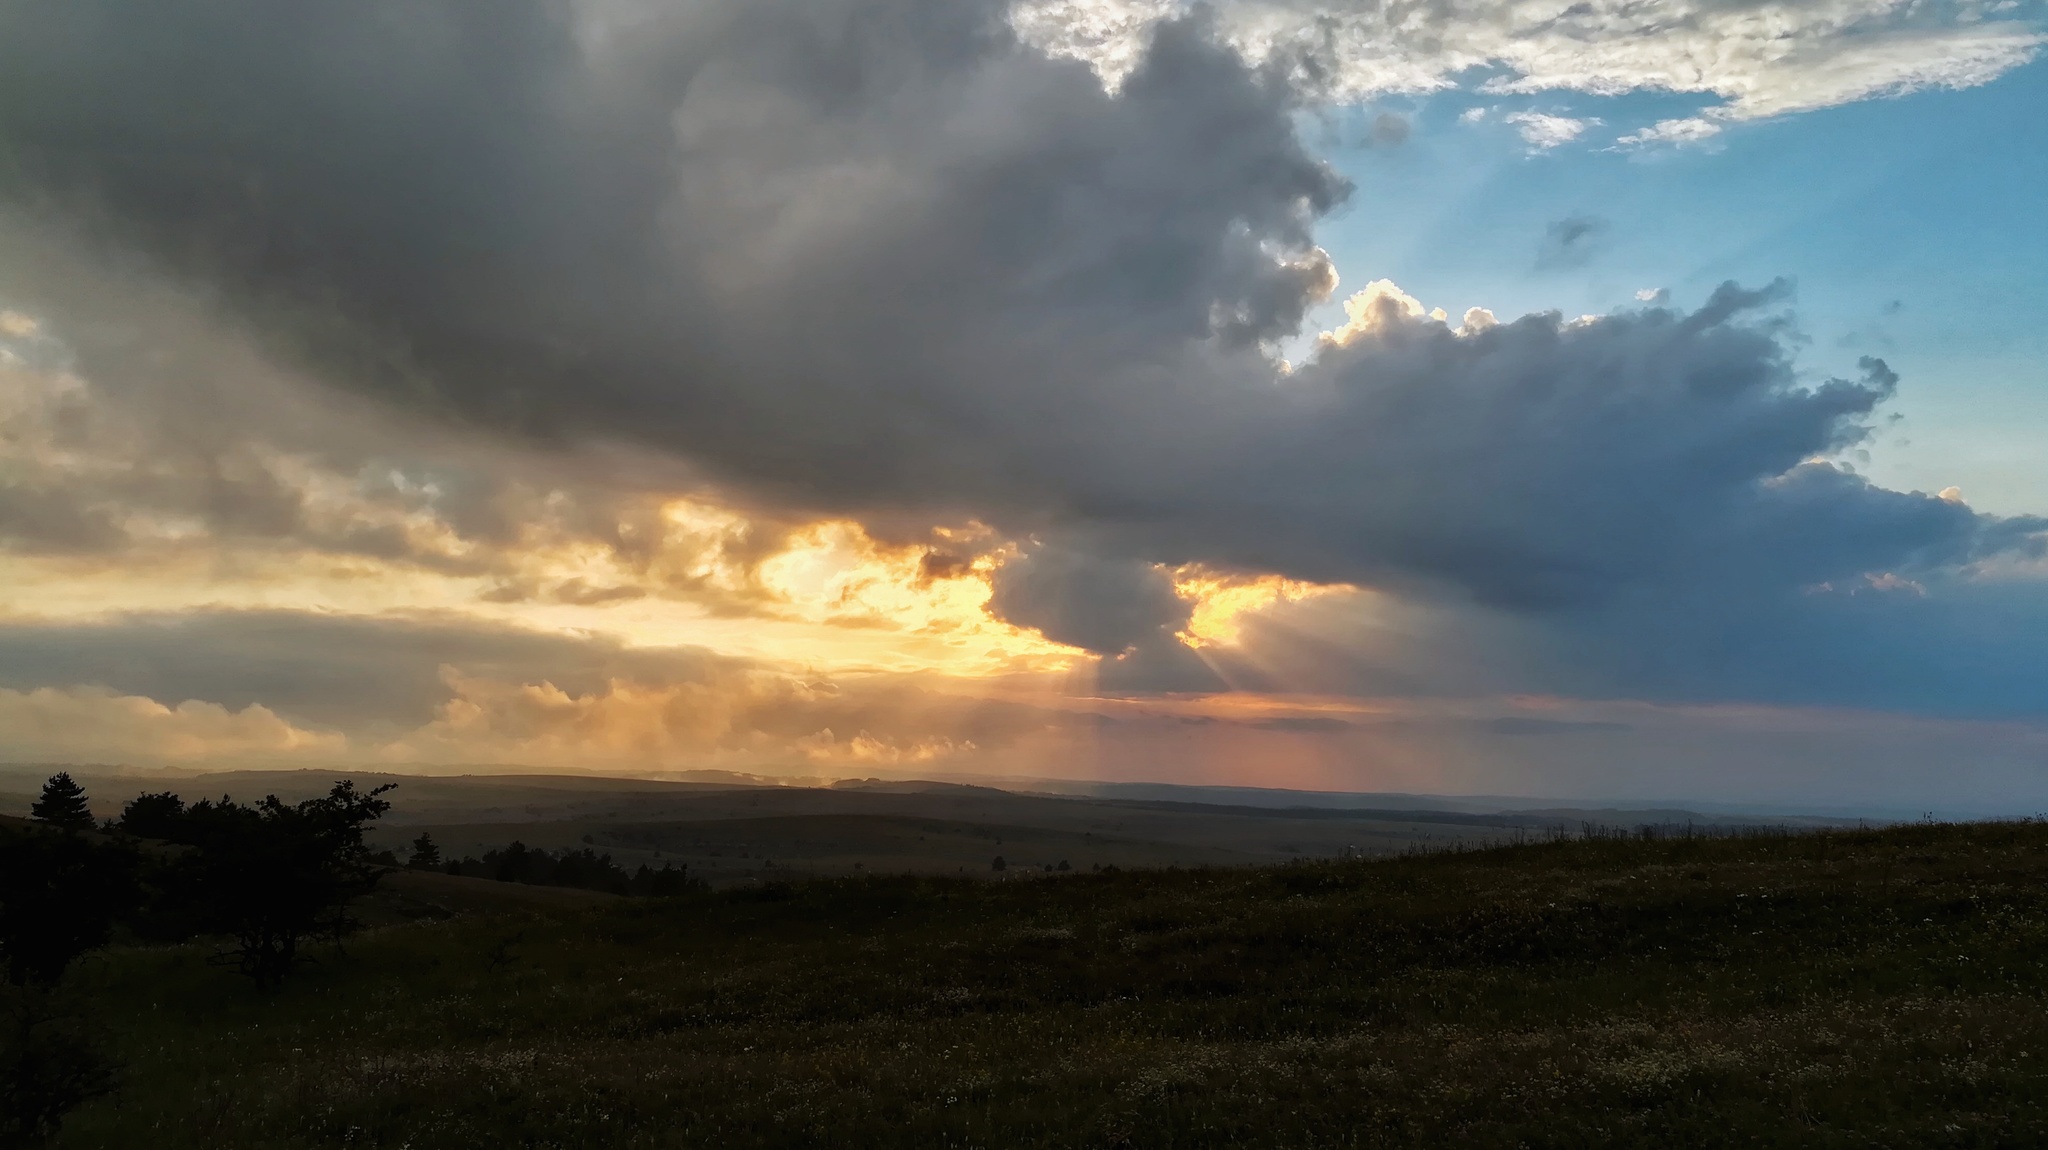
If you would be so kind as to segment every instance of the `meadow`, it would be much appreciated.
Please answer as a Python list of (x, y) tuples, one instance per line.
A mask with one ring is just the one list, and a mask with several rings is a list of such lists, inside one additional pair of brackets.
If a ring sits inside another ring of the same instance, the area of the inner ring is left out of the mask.
[(93, 1002), (123, 1085), (68, 1120), (58, 1145), (183, 1147), (1158, 1146), (2019, 1146), (2048, 1142), (2048, 825), (2027, 822), (1720, 837), (1599, 836), (1474, 851), (1250, 868), (965, 879), (924, 876), (829, 879), (658, 899), (619, 899), (452, 878), (377, 895), (385, 921), (267, 994), (208, 964), (206, 946), (117, 947), (86, 958), (65, 990)]

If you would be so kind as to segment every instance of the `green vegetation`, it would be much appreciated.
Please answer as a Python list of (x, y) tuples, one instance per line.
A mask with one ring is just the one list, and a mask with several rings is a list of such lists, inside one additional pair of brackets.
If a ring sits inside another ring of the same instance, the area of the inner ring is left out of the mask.
[[(122, 1087), (70, 1116), (58, 1145), (532, 1147), (803, 1145), (1006, 1146), (1939, 1146), (2042, 1145), (2048, 1133), (2048, 825), (2033, 822), (1724, 838), (1595, 837), (1462, 853), (1252, 869), (847, 879), (634, 901), (424, 873), (438, 906), (383, 892), (361, 914), (435, 913), (369, 930), (268, 994), (208, 966), (206, 945), (109, 948), (73, 966), (65, 987), (98, 1003)], [(467, 890), (534, 901), (462, 901)]]

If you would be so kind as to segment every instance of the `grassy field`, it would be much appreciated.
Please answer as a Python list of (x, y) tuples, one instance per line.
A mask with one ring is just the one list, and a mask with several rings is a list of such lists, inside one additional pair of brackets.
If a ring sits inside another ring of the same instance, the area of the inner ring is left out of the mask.
[(123, 1091), (74, 1115), (61, 1146), (645, 1147), (771, 1145), (988, 1146), (2038, 1146), (2048, 1133), (2048, 825), (2020, 823), (1686, 841), (1584, 840), (1387, 860), (986, 880), (876, 876), (731, 890), (674, 901), (517, 896), (507, 885), (448, 878), (379, 895), (382, 925), (268, 997), (205, 962), (204, 948), (115, 949), (74, 970), (69, 991), (92, 999), (123, 1067)]

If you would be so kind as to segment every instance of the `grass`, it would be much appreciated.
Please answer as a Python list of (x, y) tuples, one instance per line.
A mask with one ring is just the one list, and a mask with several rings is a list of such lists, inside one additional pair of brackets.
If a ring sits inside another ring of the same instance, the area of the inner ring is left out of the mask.
[(203, 949), (118, 949), (75, 973), (73, 989), (96, 1000), (125, 1071), (123, 1092), (72, 1117), (62, 1146), (650, 1147), (779, 1145), (970, 1146), (2019, 1146), (2048, 1144), (2048, 825), (2029, 822), (1693, 840), (1592, 839), (1388, 860), (987, 881), (875, 877), (731, 891), (670, 902), (607, 900), (584, 906), (499, 907), (375, 930), (267, 997), (205, 963)]

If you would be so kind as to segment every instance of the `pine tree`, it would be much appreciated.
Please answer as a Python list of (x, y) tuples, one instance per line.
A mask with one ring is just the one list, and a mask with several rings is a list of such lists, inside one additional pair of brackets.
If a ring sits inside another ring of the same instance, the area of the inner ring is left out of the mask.
[(73, 829), (91, 829), (95, 825), (83, 788), (66, 772), (58, 772), (45, 783), (41, 796), (32, 806), (31, 811), (35, 819), (53, 825)]
[(406, 866), (413, 869), (439, 869), (441, 863), (440, 852), (428, 833), (424, 832), (412, 843), (412, 854)]

